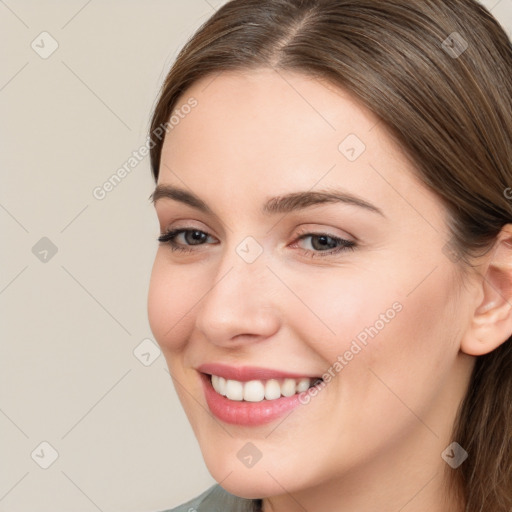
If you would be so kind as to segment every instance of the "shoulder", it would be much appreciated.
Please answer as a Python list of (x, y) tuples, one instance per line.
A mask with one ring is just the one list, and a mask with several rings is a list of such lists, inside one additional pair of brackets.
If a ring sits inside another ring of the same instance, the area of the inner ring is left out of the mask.
[(220, 485), (215, 484), (198, 496), (191, 500), (175, 508), (160, 512), (260, 512), (259, 501), (241, 498), (235, 496), (227, 492)]

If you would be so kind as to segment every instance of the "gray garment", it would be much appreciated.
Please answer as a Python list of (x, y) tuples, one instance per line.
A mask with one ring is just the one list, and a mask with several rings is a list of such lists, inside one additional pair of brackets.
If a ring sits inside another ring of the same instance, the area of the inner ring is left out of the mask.
[(254, 500), (237, 497), (224, 490), (220, 485), (216, 484), (211, 487), (195, 498), (175, 508), (161, 512), (261, 512), (261, 500)]

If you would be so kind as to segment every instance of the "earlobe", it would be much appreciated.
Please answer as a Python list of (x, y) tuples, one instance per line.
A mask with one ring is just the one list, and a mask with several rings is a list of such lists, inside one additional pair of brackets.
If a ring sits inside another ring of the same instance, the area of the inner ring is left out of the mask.
[(505, 342), (512, 334), (512, 224), (507, 224), (502, 229), (497, 238), (494, 246), (483, 263), (479, 284), (479, 302), (473, 313), (470, 326), (461, 341), (461, 350), (466, 354), (478, 356), (491, 352)]

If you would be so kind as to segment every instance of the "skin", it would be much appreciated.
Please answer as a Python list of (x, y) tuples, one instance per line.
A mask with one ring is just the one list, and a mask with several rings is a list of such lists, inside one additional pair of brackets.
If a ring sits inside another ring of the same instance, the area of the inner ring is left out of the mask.
[[(458, 405), (465, 394), (476, 355), (492, 350), (512, 328), (509, 316), (488, 344), (483, 343), (480, 328), (489, 331), (490, 309), (505, 305), (476, 277), (461, 284), (458, 265), (442, 250), (449, 236), (443, 203), (415, 177), (414, 166), (370, 111), (347, 92), (303, 75), (269, 69), (225, 73), (195, 82), (180, 99), (178, 106), (194, 96), (199, 104), (165, 136), (158, 184), (176, 185), (198, 195), (216, 215), (208, 215), (178, 201), (164, 198), (155, 203), (161, 233), (177, 227), (199, 230), (211, 235), (198, 245), (182, 234), (175, 241), (194, 252), (181, 253), (162, 243), (157, 251), (149, 288), (148, 312), (151, 329), (163, 352), (179, 396), (212, 476), (230, 493), (247, 498), (264, 498), (264, 512), (331, 510), (357, 512), (378, 509), (383, 512), (458, 511), (463, 507), (447, 495), (445, 484), (448, 467), (440, 455), (451, 442), (451, 431)], [(320, 376), (333, 365), (363, 329), (373, 325), (395, 302), (403, 307), (309, 403), (267, 426), (243, 427), (223, 423), (209, 413), (196, 367), (207, 362), (263, 367)], [(340, 187), (380, 208), (384, 216), (351, 204), (329, 203), (290, 213), (265, 216), (258, 211), (267, 198), (291, 192), (315, 190)], [(298, 239), (300, 233), (321, 234), (357, 241), (355, 249), (313, 259), (308, 253), (326, 251), (314, 236)], [(351, 133), (365, 143), (367, 149), (352, 163), (337, 147)], [(250, 265), (239, 256), (235, 248), (249, 235), (260, 243), (262, 254)], [(250, 440), (262, 454), (261, 459), (250, 469), (240, 462), (236, 453)]]

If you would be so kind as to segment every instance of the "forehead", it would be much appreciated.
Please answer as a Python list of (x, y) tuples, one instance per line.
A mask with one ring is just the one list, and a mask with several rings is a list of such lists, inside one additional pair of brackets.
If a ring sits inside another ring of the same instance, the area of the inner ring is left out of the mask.
[(250, 197), (289, 192), (292, 188), (306, 190), (325, 187), (344, 187), (378, 204), (386, 201), (397, 203), (397, 194), (410, 194), (423, 185), (413, 175), (413, 164), (403, 153), (376, 116), (347, 91), (306, 75), (269, 69), (224, 72), (201, 79), (184, 92), (175, 107), (175, 113), (192, 98), (196, 101), (196, 106), (181, 113), (180, 120), (169, 132), (164, 141), (159, 182), (187, 186), (195, 190), (213, 190), (217, 192), (235, 190)]
[[(183, 93), (176, 106), (177, 109), (191, 97), (195, 98), (198, 104), (188, 116), (196, 120), (197, 124), (208, 123), (208, 127), (214, 123), (220, 134), (224, 135), (228, 133), (258, 135), (258, 139), (264, 140), (266, 134), (282, 133), (288, 135), (288, 141), (299, 140), (305, 136), (334, 134), (338, 137), (351, 128), (359, 132), (361, 138), (379, 124), (379, 119), (349, 92), (317, 78), (294, 72), (264, 68), (255, 70), (237, 71), (225, 71), (213, 76), (209, 75), (196, 82)], [(267, 142), (275, 140), (269, 136)], [(286, 140), (278, 140), (282, 144)]]

